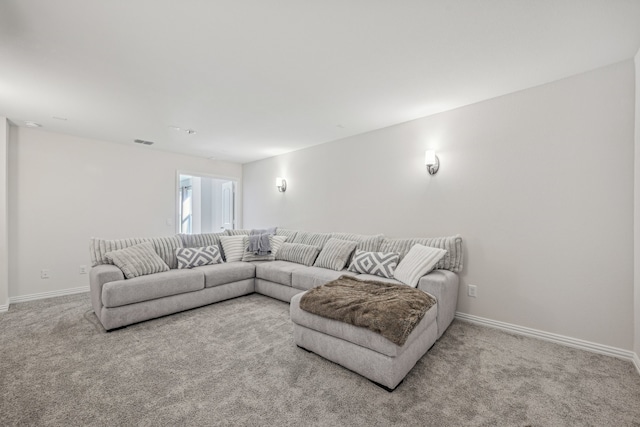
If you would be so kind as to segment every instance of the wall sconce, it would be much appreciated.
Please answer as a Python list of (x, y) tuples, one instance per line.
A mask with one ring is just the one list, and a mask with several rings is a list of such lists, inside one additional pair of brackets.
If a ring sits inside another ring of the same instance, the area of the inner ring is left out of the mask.
[(280, 177), (277, 177), (276, 180), (276, 185), (278, 189), (279, 192), (285, 192), (287, 187), (287, 184), (285, 179)]
[(435, 151), (431, 150), (427, 150), (425, 153), (425, 164), (430, 175), (433, 175), (437, 173), (439, 169), (439, 159), (436, 154)]

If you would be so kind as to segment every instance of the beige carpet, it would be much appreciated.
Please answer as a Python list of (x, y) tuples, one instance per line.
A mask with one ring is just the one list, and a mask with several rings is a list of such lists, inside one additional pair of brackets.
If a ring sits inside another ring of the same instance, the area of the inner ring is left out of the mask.
[(640, 376), (629, 362), (456, 321), (393, 393), (387, 393), (366, 379), (293, 345), (287, 304), (263, 296), (252, 295), (105, 333), (93, 314), (87, 293), (78, 295), (12, 305), (8, 313), (0, 314), (0, 424), (4, 426), (23, 425), (195, 426), (218, 425), (368, 425), (477, 426), (627, 426), (640, 425)]

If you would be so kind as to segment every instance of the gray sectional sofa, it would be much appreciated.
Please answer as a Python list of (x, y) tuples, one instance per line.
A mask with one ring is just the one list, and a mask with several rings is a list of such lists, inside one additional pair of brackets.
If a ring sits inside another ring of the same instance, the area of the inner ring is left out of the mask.
[[(314, 327), (318, 320), (298, 308), (299, 294), (345, 275), (353, 275), (360, 279), (400, 283), (397, 280), (349, 271), (345, 268), (340, 271), (283, 260), (227, 262), (185, 269), (176, 268), (175, 252), (177, 248), (216, 245), (222, 247), (220, 240), (222, 236), (248, 234), (250, 230), (228, 230), (222, 234), (182, 235), (159, 238), (110, 240), (92, 239), (90, 248), (93, 266), (90, 272), (91, 301), (96, 315), (106, 330), (110, 330), (178, 312), (253, 293), (257, 293), (288, 302), (294, 301), (291, 310), (298, 345), (322, 354), (322, 349), (313, 346), (326, 346), (335, 347), (334, 342), (325, 343), (313, 336), (313, 332), (332, 335), (321, 327)], [(435, 297), (437, 304), (432, 307), (415, 334), (422, 336), (420, 351), (407, 351), (410, 360), (402, 362), (402, 372), (391, 373), (389, 378), (373, 375), (365, 369), (363, 375), (389, 388), (394, 388), (425, 351), (442, 335), (454, 318), (458, 292), (458, 273), (462, 267), (462, 239), (458, 236), (431, 239), (425, 238), (389, 239), (381, 235), (369, 236), (341, 233), (316, 233), (279, 229), (275, 235), (284, 236), (287, 242), (312, 246), (322, 249), (330, 238), (356, 242), (356, 248), (361, 250), (399, 253), (401, 259), (415, 243), (447, 250), (446, 256), (436, 265), (436, 269), (420, 278), (417, 287)], [(161, 272), (127, 279), (121, 269), (109, 263), (106, 253), (135, 245), (141, 242), (151, 242), (156, 252), (171, 269)], [(405, 350), (382, 347), (376, 350), (375, 344), (373, 349), (387, 359), (400, 356)], [(311, 340), (304, 341), (305, 330), (313, 331), (305, 335)], [(324, 354), (328, 358), (344, 365), (341, 361)], [(429, 329), (427, 337), (422, 329)], [(417, 340), (411, 337), (407, 344)], [(346, 337), (336, 337), (348, 341)], [(371, 341), (365, 334), (365, 340)], [(354, 367), (346, 366), (358, 372)], [(373, 370), (385, 370), (379, 367)]]

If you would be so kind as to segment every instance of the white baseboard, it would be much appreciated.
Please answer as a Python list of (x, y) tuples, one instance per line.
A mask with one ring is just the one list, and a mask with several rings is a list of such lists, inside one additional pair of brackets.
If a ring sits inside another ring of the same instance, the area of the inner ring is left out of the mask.
[(635, 367), (639, 374), (640, 374), (640, 358), (638, 354), (636, 353), (634, 353), (633, 358), (633, 362), (635, 366)]
[(536, 338), (583, 350), (623, 359), (633, 361), (640, 374), (640, 361), (637, 354), (631, 351), (578, 339), (511, 324), (480, 317), (463, 313), (456, 312), (456, 318), (481, 325), (499, 329), (517, 334)]
[(0, 305), (0, 313), (8, 311), (9, 305), (9, 303), (8, 303), (4, 305)]
[(82, 286), (80, 287), (72, 288), (60, 290), (44, 292), (40, 293), (25, 295), (13, 297), (9, 297), (9, 301), (7, 307), (11, 304), (48, 298), (87, 292), (89, 291), (89, 286)]

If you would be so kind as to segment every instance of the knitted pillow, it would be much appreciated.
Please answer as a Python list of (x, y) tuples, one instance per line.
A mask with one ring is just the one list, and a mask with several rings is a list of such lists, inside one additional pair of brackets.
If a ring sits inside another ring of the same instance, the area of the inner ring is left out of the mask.
[(409, 251), (399, 264), (394, 273), (394, 278), (407, 285), (412, 287), (416, 287), (420, 278), (430, 272), (445, 255), (447, 251), (442, 249), (434, 248), (416, 244)]

